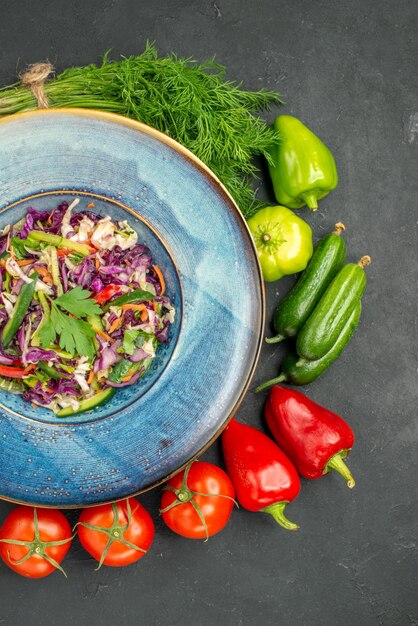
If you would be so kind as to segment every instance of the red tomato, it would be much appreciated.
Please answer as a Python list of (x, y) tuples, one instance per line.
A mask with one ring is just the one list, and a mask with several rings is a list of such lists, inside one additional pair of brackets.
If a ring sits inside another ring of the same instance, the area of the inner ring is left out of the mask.
[(226, 473), (216, 465), (204, 462), (195, 462), (169, 480), (163, 491), (160, 511), (164, 521), (171, 530), (185, 537), (196, 539), (207, 538), (215, 534), (224, 528), (230, 517), (234, 503), (234, 489), (231, 481)]
[(99, 561), (99, 569), (102, 564), (119, 567), (130, 564), (142, 558), (151, 545), (154, 537), (154, 524), (152, 518), (143, 506), (134, 497), (118, 502), (84, 509), (80, 516), (78, 524), (78, 534), (80, 542), (89, 554)]
[(60, 511), (52, 509), (42, 509), (26, 506), (16, 506), (6, 518), (0, 530), (0, 555), (5, 564), (20, 575), (31, 578), (39, 578), (47, 576), (57, 569), (65, 573), (59, 565), (69, 550), (72, 540), (72, 532), (68, 521)]

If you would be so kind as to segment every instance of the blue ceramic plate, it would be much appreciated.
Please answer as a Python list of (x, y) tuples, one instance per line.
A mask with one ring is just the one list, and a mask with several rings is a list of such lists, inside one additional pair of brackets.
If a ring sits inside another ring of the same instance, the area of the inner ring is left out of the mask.
[(199, 454), (217, 437), (240, 403), (252, 377), (260, 349), (264, 318), (263, 284), (255, 250), (246, 225), (231, 197), (207, 167), (179, 144), (154, 129), (119, 116), (94, 111), (61, 109), (35, 112), (3, 119), (0, 123), (0, 228), (19, 219), (29, 207), (53, 209), (61, 201), (80, 197), (79, 211), (92, 201), (98, 213), (126, 220), (138, 231), (138, 240), (146, 244), (165, 275), (167, 291), (177, 311), (168, 346), (160, 347), (154, 366), (136, 385), (118, 391), (108, 404), (70, 419), (58, 419), (47, 409), (33, 408), (17, 396), (0, 391), (0, 497), (14, 501), (46, 506), (77, 507), (112, 501), (150, 488), (166, 479)]

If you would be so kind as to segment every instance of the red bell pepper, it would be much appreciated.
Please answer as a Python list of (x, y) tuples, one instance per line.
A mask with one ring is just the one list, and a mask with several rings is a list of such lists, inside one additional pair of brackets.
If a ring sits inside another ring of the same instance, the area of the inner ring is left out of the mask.
[(11, 378), (21, 378), (27, 375), (28, 372), (25, 368), (9, 366), (5, 365), (0, 365), (0, 376), (3, 376)]
[(227, 471), (235, 488), (237, 500), (242, 507), (252, 512), (263, 512), (271, 514), (277, 522), (285, 528), (291, 530), (295, 530), (299, 527), (284, 516), (284, 510), (287, 504), (296, 498), (300, 490), (300, 480), (297, 472), (292, 463), (274, 441), (263, 433), (254, 428), (240, 423), (232, 418), (222, 436), (222, 443)]
[(121, 292), (121, 285), (111, 284), (93, 296), (96, 301), (99, 305), (103, 304), (112, 298), (112, 297)]
[(355, 481), (349, 469), (345, 464), (343, 460), (348, 454), (354, 444), (354, 434), (351, 428), (342, 418), (311, 400), (298, 391), (280, 386), (274, 386), (270, 393), (265, 406), (265, 418), (274, 438), (293, 462), (300, 474), (304, 477), (310, 479), (319, 478), (334, 469), (340, 473), (346, 480), (349, 488), (354, 487)]

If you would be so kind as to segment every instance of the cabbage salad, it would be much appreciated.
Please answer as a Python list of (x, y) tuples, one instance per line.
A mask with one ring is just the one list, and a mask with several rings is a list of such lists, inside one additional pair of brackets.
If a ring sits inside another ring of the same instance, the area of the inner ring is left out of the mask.
[(23, 399), (35, 407), (41, 405), (50, 409), (60, 418), (91, 409), (108, 401), (118, 388), (134, 385), (148, 370), (160, 345), (168, 342), (170, 325), (174, 322), (175, 310), (165, 292), (164, 276), (153, 260), (148, 248), (137, 241), (137, 234), (126, 221), (115, 221), (109, 216), (101, 217), (92, 211), (93, 203), (88, 204), (85, 210), (73, 211), (80, 201), (77, 197), (70, 205), (65, 201), (51, 211), (39, 211), (29, 207), (25, 218), (14, 224), (6, 226), (0, 233), (0, 388), (9, 392), (22, 394)]

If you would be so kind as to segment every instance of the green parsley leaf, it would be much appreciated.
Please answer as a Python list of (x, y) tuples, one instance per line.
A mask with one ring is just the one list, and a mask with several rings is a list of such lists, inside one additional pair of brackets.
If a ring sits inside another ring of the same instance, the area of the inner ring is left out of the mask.
[(90, 291), (83, 289), (80, 285), (63, 294), (53, 301), (54, 303), (77, 317), (84, 317), (88, 315), (102, 314), (102, 311), (99, 305), (91, 297), (92, 293)]
[(40, 339), (42, 347), (47, 348), (55, 341), (56, 334), (59, 336), (59, 345), (61, 349), (73, 355), (75, 353), (92, 359), (97, 351), (94, 342), (95, 333), (88, 323), (82, 320), (73, 318), (59, 310), (56, 304), (56, 301), (52, 301), (50, 316), (40, 331)]
[(56, 335), (56, 330), (51, 318), (48, 318), (43, 324), (40, 330), (39, 335), (40, 343), (43, 348), (47, 348), (54, 343)]
[(96, 353), (96, 349), (93, 340), (95, 337), (95, 333), (88, 323), (81, 320), (76, 320), (72, 318), (68, 318), (71, 322), (77, 353), (81, 355), (86, 356), (92, 359)]
[(54, 302), (51, 302), (51, 320), (57, 333), (59, 336), (59, 345), (63, 350), (73, 354), (75, 353), (75, 342), (74, 333), (75, 329), (72, 323), (73, 319), (61, 312), (57, 307)]

